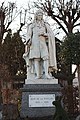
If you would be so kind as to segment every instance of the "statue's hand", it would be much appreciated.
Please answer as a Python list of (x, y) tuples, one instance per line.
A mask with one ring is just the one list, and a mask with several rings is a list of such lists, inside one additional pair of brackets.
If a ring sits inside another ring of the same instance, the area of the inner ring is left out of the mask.
[(44, 33), (44, 36), (47, 40), (48, 38), (48, 37), (47, 33)]
[(30, 45), (31, 47), (31, 43), (32, 43), (30, 39), (27, 43), (28, 48)]
[(47, 33), (42, 33), (44, 34), (39, 34), (39, 36), (42, 36), (46, 38), (47, 40), (48, 36)]

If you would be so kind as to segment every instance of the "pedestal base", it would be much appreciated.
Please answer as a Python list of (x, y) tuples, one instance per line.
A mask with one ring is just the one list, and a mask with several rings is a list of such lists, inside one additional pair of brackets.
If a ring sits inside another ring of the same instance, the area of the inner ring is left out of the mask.
[(47, 84), (43, 84), (39, 83), (40, 82), (39, 79), (35, 81), (38, 81), (38, 83), (37, 85), (36, 82), (31, 82), (34, 84), (25, 84), (22, 90), (22, 99), (21, 110), (20, 114), (22, 118), (26, 118), (27, 117), (31, 118), (40, 117), (50, 116), (54, 115), (55, 109), (55, 108), (52, 104), (52, 103), (55, 99), (55, 97), (61, 95), (61, 91), (60, 93), (61, 88), (59, 84), (52, 84), (49, 82), (51, 84), (48, 84), (48, 83), (45, 79), (42, 81), (46, 81), (45, 83)]
[(25, 79), (25, 84), (58, 84), (58, 79)]

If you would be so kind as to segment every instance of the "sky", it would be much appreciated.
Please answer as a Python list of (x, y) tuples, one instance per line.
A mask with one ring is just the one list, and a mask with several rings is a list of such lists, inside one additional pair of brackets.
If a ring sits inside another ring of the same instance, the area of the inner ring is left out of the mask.
[[(37, 0), (0, 0), (0, 5), (2, 2), (5, 2), (5, 6), (8, 2), (13, 2), (16, 3), (16, 5), (18, 9), (21, 8), (21, 9), (24, 8), (25, 9), (27, 8), (27, 5), (29, 3), (29, 4), (32, 3), (33, 1), (37, 1)], [(20, 26), (20, 16), (17, 17), (12, 23), (10, 26), (11, 29), (12, 29), (13, 33), (16, 32)], [(58, 31), (57, 26), (56, 25), (54, 25), (54, 21), (47, 17), (45, 18), (46, 21), (48, 21), (49, 24), (51, 24), (51, 27), (53, 28), (54, 35), (59, 36), (58, 34), (58, 32), (60, 32), (60, 31)], [(28, 16), (30, 16), (30, 15), (27, 14), (26, 16), (27, 16), (27, 18), (26, 21), (30, 21), (28, 20)], [(60, 38), (62, 39), (63, 36), (60, 36)], [(32, 14), (31, 16), (33, 16)], [(23, 32), (24, 30), (22, 31)], [(23, 20), (22, 20), (23, 21)], [(24, 29), (24, 28), (23, 28)], [(23, 34), (23, 33), (22, 33)], [(64, 34), (64, 33), (63, 33)]]
[[(31, 1), (31, 0), (0, 0), (0, 3), (5, 2), (6, 4), (7, 2), (16, 2), (16, 3), (18, 6), (25, 6), (30, 1)], [(34, 1), (32, 0), (32, 1)]]
[[(8, 4), (8, 2), (12, 2), (13, 4), (13, 2), (17, 4), (16, 5), (19, 11), (22, 9), (23, 10), (25, 11), (22, 12), (26, 11), (23, 9), (26, 9), (27, 8), (27, 4), (33, 1), (34, 0), (0, 0), (0, 6), (4, 1), (4, 6), (7, 6)], [(10, 26), (10, 28), (11, 28), (13, 33), (17, 31), (20, 26), (20, 15), (18, 15), (18, 17), (14, 19)], [(21, 18), (23, 19), (23, 17)], [(24, 20), (22, 20), (22, 21), (23, 21)], [(6, 35), (6, 34), (5, 33), (5, 35)], [(4, 37), (5, 37), (5, 36), (4, 35)], [(21, 9), (20, 9), (20, 8), (21, 8)]]
[[(37, 1), (37, 0), (0, 0), (0, 5), (2, 2), (5, 2), (5, 5), (7, 5), (8, 4), (8, 2), (13, 2), (16, 3), (17, 8), (20, 10), (20, 7), (23, 10), (26, 9), (29, 2), (29, 4), (32, 3), (33, 1)], [(20, 16), (18, 15), (18, 17), (16, 19), (15, 18), (11, 25), (10, 25), (10, 27), (12, 30), (13, 33), (16, 32), (20, 26)], [(28, 19), (28, 17), (30, 17), (30, 15), (28, 14), (26, 15), (26, 21), (29, 21)], [(53, 21), (50, 21), (50, 23), (54, 24), (54, 22)], [(24, 32), (24, 30), (25, 28), (23, 27), (23, 29), (22, 29), (23, 31), (22, 32)], [(25, 21), (23, 20), (24, 16), (22, 17), (22, 21)], [(33, 17), (33, 15), (31, 15), (31, 17)], [(47, 19), (49, 21), (48, 17)], [(23, 34), (23, 33), (20, 33)], [(25, 31), (25, 32), (27, 32)], [(23, 11), (24, 12), (24, 11)], [(45, 19), (46, 19), (46, 18)], [(31, 21), (30, 21), (31, 22)], [(26, 23), (27, 23), (27, 22)], [(25, 33), (26, 34), (26, 33)], [(56, 33), (55, 34), (56, 34)]]
[[(37, 1), (37, 0), (0, 0), (0, 5), (2, 2), (5, 2), (6, 5), (8, 2), (13, 2), (16, 3), (16, 5), (18, 7), (18, 10), (19, 8), (23, 8), (26, 9), (27, 8), (27, 5), (28, 3), (32, 3), (33, 1)], [(54, 25), (55, 22), (47, 17), (47, 20), (49, 22), (49, 24), (51, 24), (51, 26), (53, 28), (54, 35), (57, 36), (59, 39), (62, 39), (64, 35), (65, 36), (64, 32), (62, 32), (62, 30), (57, 29), (58, 26), (56, 24)], [(10, 26), (12, 29), (13, 32), (16, 32), (20, 26), (20, 16), (19, 16), (14, 20)], [(27, 21), (28, 18), (28, 16), (31, 16), (27, 14), (27, 18), (26, 21)], [(58, 33), (61, 33), (60, 35)], [(23, 19), (22, 19), (23, 22)], [(62, 34), (63, 33), (63, 35)], [(29, 20), (28, 20), (29, 21)], [(24, 29), (24, 28), (23, 28)], [(24, 31), (24, 30), (23, 31)]]
[[(36, 0), (0, 0), (0, 6), (2, 2), (5, 2), (6, 5), (8, 2), (12, 2), (16, 3), (16, 4), (18, 8), (22, 7), (26, 8), (28, 3), (32, 2), (31, 3), (34, 1), (38, 1)], [(10, 27), (11, 27), (13, 31), (16, 31), (18, 29), (20, 20), (19, 21), (19, 16), (16, 20), (15, 19), (13, 23), (12, 23)], [(54, 23), (55, 22), (50, 20), (50, 21), (53, 25)], [(24, 30), (23, 30), (22, 34), (21, 32), (22, 36), (24, 31), (24, 33), (26, 34), (26, 30), (25, 33)], [(56, 33), (54, 33), (55, 36), (57, 34), (57, 30)], [(61, 35), (60, 38), (62, 39)], [(75, 66), (72, 67), (75, 68)], [(56, 30), (56, 27), (55, 28)], [(63, 32), (63, 34), (64, 34), (64, 33)], [(24, 39), (24, 38), (23, 37), (23, 39)], [(74, 72), (74, 69), (73, 70)]]
[[(8, 2), (12, 2), (16, 3), (16, 5), (18, 8), (18, 10), (21, 6), (21, 8), (25, 8), (26, 9), (27, 8), (27, 4), (31, 2), (32, 3), (34, 1), (38, 1), (36, 0), (0, 0), (0, 4), (3, 2), (5, 2), (6, 5)], [(62, 31), (57, 29), (56, 23), (54, 26), (54, 21), (52, 19), (52, 22), (50, 18), (50, 22), (48, 18), (49, 23), (51, 24), (51, 27), (55, 30), (53, 31), (55, 35), (60, 37), (61, 40), (63, 38), (57, 34), (60, 32), (61, 34)], [(16, 31), (18, 28), (20, 24), (19, 25), (20, 19), (20, 17), (18, 16), (11, 25), (10, 27), (11, 27), (13, 31)], [(64, 33), (63, 31), (63, 35), (66, 35)]]

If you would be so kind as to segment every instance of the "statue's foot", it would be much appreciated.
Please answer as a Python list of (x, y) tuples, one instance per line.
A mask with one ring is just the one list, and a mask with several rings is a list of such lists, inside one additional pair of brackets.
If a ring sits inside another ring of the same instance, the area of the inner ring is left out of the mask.
[(36, 76), (35, 79), (40, 79), (42, 77), (40, 76)]
[(54, 79), (54, 77), (49, 75), (50, 74), (44, 76), (46, 77), (44, 78), (49, 79)]

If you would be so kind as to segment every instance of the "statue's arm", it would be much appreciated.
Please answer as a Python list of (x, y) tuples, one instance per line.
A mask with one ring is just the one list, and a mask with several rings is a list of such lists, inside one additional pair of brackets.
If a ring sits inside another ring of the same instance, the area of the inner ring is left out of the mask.
[(47, 33), (49, 37), (50, 36), (52, 40), (53, 38), (53, 41), (55, 41), (55, 37), (53, 31), (50, 26), (49, 23), (45, 23), (47, 29)]
[(26, 41), (26, 45), (30, 45), (31, 44), (32, 32), (32, 24), (29, 24), (27, 27), (27, 34)]

